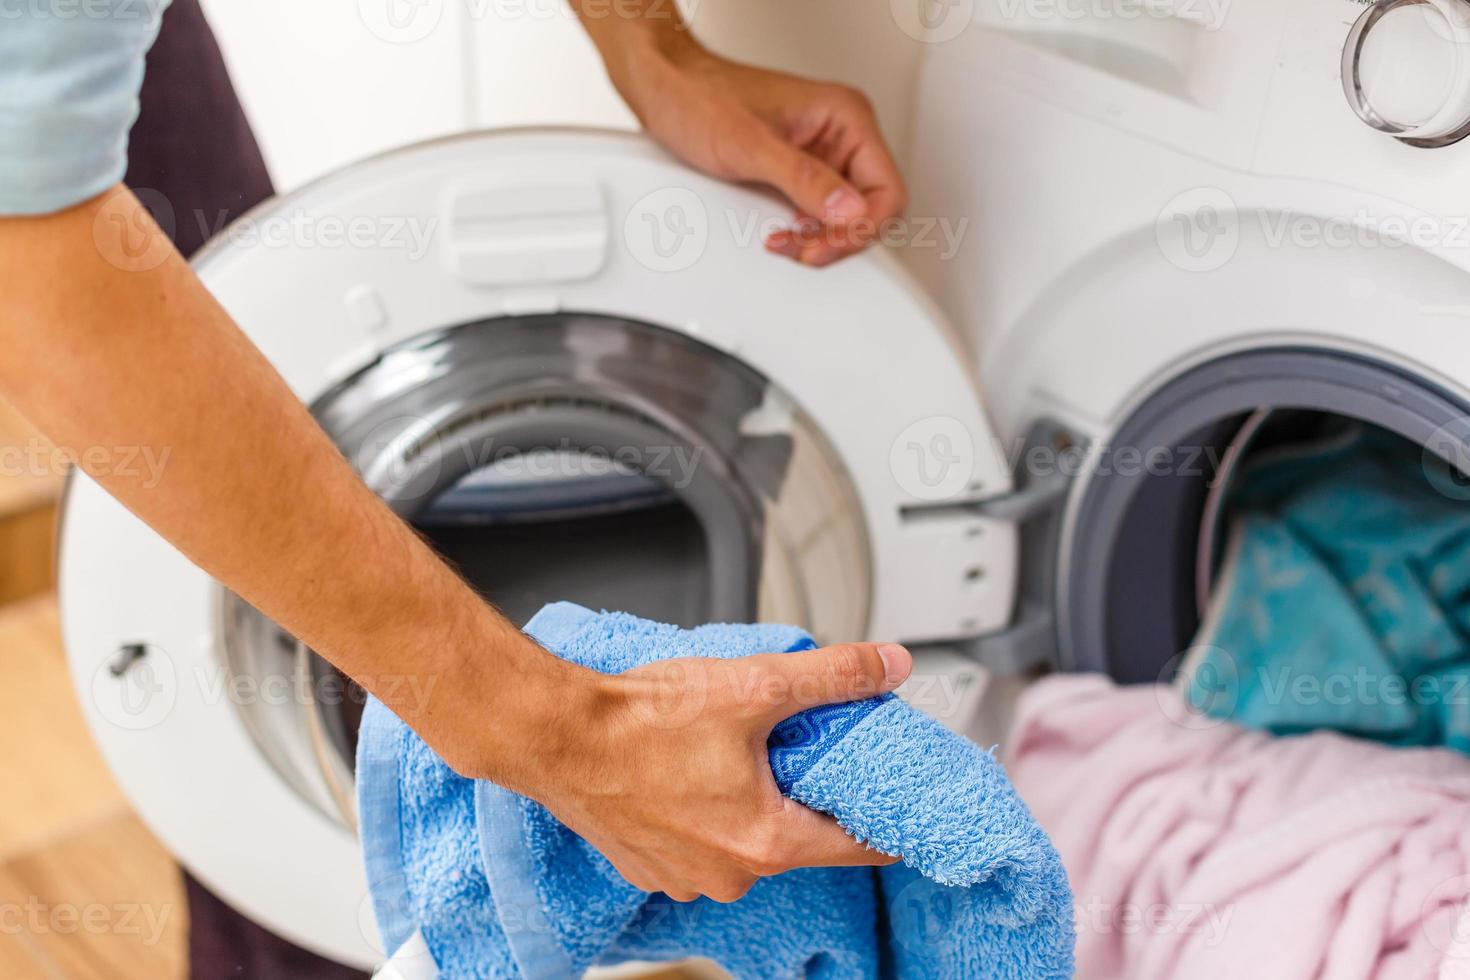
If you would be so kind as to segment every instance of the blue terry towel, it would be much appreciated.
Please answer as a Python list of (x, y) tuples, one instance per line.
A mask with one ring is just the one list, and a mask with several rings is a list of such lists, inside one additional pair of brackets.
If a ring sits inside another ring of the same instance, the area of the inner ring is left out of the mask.
[[(390, 952), (418, 933), (445, 977), (571, 977), (596, 964), (706, 956), (741, 978), (812, 977), (1060, 978), (1072, 975), (1073, 911), (1065, 873), (1054, 849), (991, 756), (890, 695), (859, 702), (811, 709), (779, 725), (769, 740), (772, 769), (782, 791), (810, 807), (833, 814), (856, 837), (905, 860), (891, 867), (802, 869), (759, 881), (741, 901), (725, 905), (702, 899), (685, 905), (633, 888), (595, 849), (557, 822), (543, 806), (489, 783), (460, 778), (382, 704), (370, 700), (362, 722), (357, 763), (361, 835), (377, 923)], [(729, 657), (814, 647), (806, 632), (786, 626), (710, 625), (687, 631), (618, 613), (596, 613), (566, 602), (544, 607), (526, 628), (540, 643), (566, 659), (609, 674), (673, 656)]]
[(1242, 475), (1242, 490), (1232, 504), (1236, 517), (1217, 589), (1183, 676), (1191, 703), (1213, 715), (1282, 734), (1327, 728), (1401, 745), (1446, 745), (1470, 753), (1470, 502), (1445, 465), (1389, 433), (1355, 426), (1318, 444), (1271, 453)]

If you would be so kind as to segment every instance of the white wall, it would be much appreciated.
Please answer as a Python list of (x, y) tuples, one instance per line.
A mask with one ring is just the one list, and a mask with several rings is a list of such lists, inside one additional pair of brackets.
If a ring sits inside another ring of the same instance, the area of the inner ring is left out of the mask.
[(421, 9), (432, 13), (437, 2), (441, 21), (423, 36), (409, 43), (395, 43), (374, 33), (362, 13), (374, 0), (339, 0), (201, 0), (223, 48), (233, 78), (279, 189), (287, 190), (350, 161), (399, 145), (464, 129), (468, 124), (460, 34), (454, 22), (460, 12), (458, 5), (434, 0)]
[(711, 49), (726, 56), (790, 72), (846, 83), (862, 89), (873, 102), (885, 133), (903, 163), (907, 158), (917, 70), (923, 45), (900, 26), (894, 10), (924, 0), (692, 0), (692, 23), (695, 31)]
[[(202, 0), (279, 189), (286, 191), (348, 162), (399, 145), (472, 128), (543, 124), (599, 125), (633, 129), (635, 122), (606, 79), (595, 51), (561, 0)], [(684, 0), (698, 34), (717, 51), (758, 63), (859, 85), (873, 98), (892, 141), (906, 146), (919, 45), (898, 27), (890, 5), (910, 0)]]

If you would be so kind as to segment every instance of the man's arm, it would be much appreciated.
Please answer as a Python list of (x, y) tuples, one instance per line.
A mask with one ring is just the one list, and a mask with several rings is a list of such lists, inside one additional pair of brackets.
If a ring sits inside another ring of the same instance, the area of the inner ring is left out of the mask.
[(866, 97), (856, 89), (743, 65), (713, 55), (696, 42), (674, 4), (660, 0), (629, 0), (611, 4), (598, 0), (570, 0), (598, 49), (613, 83), (649, 134), (685, 161), (716, 177), (771, 185), (796, 206), (799, 218), (790, 230), (777, 231), (765, 240), (768, 249), (808, 265), (823, 266), (872, 244), (906, 205), (906, 187)]
[[(231, 321), (129, 192), (120, 187), (76, 207), (45, 216), (0, 218), (0, 391), (59, 446), (146, 446), (168, 461), (161, 476), (133, 476), (101, 466), (91, 477), (203, 568), (375, 693), (462, 774), (489, 779), (538, 799), (606, 854), (631, 882), (680, 897), (738, 897), (761, 874), (809, 864), (874, 863), (884, 859), (854, 842), (832, 821), (779, 796), (765, 757), (765, 738), (775, 721), (813, 703), (864, 696), (895, 687), (910, 669), (906, 651), (863, 644), (787, 656), (653, 666), (610, 679), (562, 662), (536, 645), (479, 598), (364, 485), (278, 374)], [(666, 724), (667, 698), (697, 695), (699, 708), (673, 728)], [(125, 261), (140, 248), (165, 250), (157, 264)], [(281, 486), (306, 488), (281, 507)], [(434, 680), (432, 684), (394, 684), (406, 674)]]
[[(116, 472), (94, 474), (106, 490), (194, 561), (378, 695), (388, 699), (397, 686), (375, 680), (410, 673), (437, 679), (433, 703), (419, 704), (401, 694), (388, 706), (443, 749), (454, 753), (451, 764), (520, 785), (512, 744), (489, 741), (573, 701), (587, 686), (573, 668), (547, 655), (482, 601), (366, 488), (275, 370), (242, 334), (128, 192), (120, 188), (75, 208), (50, 216), (0, 219), (0, 345), (0, 389), (54, 443), (81, 451), (90, 446), (144, 446), (166, 462), (157, 478)], [(456, 744), (442, 715), (465, 684), (448, 684), (451, 677), (478, 689), (475, 709), (507, 722), (487, 727), (484, 743), (476, 748)], [(480, 674), (492, 664), (518, 683), (492, 684)], [(301, 488), (282, 507), (281, 487)]]

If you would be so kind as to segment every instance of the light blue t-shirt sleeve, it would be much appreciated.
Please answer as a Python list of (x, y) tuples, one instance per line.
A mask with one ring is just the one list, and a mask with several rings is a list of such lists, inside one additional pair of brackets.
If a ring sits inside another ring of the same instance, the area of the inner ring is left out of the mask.
[(145, 55), (156, 37), (165, 0), (0, 0), (0, 214), (40, 214), (58, 211), (90, 198), (122, 179), (126, 169), (128, 133), (137, 116)]

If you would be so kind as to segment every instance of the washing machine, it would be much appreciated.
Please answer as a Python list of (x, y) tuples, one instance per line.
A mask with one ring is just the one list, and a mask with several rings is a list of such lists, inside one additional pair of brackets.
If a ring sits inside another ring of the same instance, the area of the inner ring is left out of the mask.
[[(1459, 0), (1293, 0), (1068, 6), (980, 0), (938, 8), (924, 21), (914, 120), (912, 233), (902, 260), (874, 251), (819, 272), (772, 259), (760, 240), (788, 217), (776, 198), (698, 176), (637, 136), (589, 131), (508, 130), (425, 143), (358, 164), (263, 206), (197, 259), (200, 277), (279, 369), (368, 482), (514, 619), (557, 597), (627, 609), (679, 622), (759, 618), (800, 623), (824, 641), (861, 637), (905, 641), (929, 663), (981, 665), (990, 677), (1057, 669), (1103, 670), (1129, 682), (1167, 679), (1198, 625), (1211, 490), (1227, 478), (1242, 431), (1276, 408), (1346, 417), (1389, 429), (1454, 464), (1468, 459), (1470, 261), (1454, 233), (1470, 168), (1470, 59), (1460, 59)], [(61, 544), (62, 615), (69, 660), (92, 730), (131, 801), (167, 846), (214, 891), (274, 931), (331, 958), (368, 965), (381, 959), (353, 830), (351, 758), (358, 698), (345, 678), (193, 566), (84, 477), (69, 485)], [(311, 486), (282, 486), (282, 507)]]

